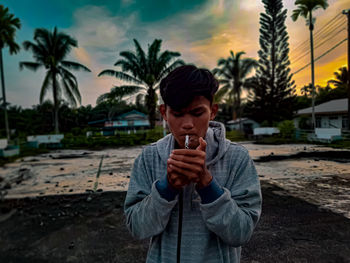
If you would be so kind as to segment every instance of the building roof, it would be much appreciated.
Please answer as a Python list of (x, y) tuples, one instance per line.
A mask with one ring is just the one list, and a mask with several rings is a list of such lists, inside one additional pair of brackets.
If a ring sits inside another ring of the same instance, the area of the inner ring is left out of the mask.
[(93, 121), (88, 122), (89, 125), (99, 124), (103, 124), (106, 122), (113, 121), (130, 120), (134, 120), (134, 121), (138, 120), (142, 121), (143, 120), (147, 121), (147, 115), (143, 113), (136, 110), (132, 110), (132, 111), (127, 112), (117, 116), (117, 117), (112, 118), (112, 120), (106, 119), (106, 118), (104, 119)]
[[(348, 100), (346, 97), (345, 99), (341, 99), (333, 100), (315, 106), (315, 114), (324, 114), (331, 113), (329, 114), (340, 113), (346, 113), (348, 109)], [(312, 112), (312, 107), (310, 107), (298, 111), (296, 115), (302, 115), (311, 114)]]
[(254, 122), (257, 123), (253, 120), (248, 118), (238, 118), (235, 120), (231, 120), (226, 122), (226, 124), (230, 125), (239, 124), (241, 122), (243, 123), (248, 122), (252, 122), (250, 123)]
[(132, 110), (132, 111), (127, 112), (118, 116), (117, 119), (119, 120), (126, 119), (128, 120), (147, 119), (147, 115), (143, 113), (136, 110)]

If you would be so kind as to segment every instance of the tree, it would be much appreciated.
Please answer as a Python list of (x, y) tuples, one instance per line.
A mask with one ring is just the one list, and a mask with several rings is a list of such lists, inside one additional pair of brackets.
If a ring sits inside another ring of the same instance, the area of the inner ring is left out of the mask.
[(15, 34), (17, 29), (20, 29), (21, 25), (20, 20), (14, 17), (14, 15), (9, 13), (9, 9), (4, 7), (3, 5), (0, 5), (0, 72), (1, 76), (2, 94), (2, 103), (4, 111), (5, 126), (7, 139), (9, 140), (10, 136), (7, 111), (7, 107), (5, 87), (4, 70), (4, 65), (2, 52), (3, 48), (8, 47), (10, 54), (15, 54), (19, 51), (20, 47), (15, 41)]
[(102, 94), (97, 98), (96, 103), (99, 104), (103, 102), (117, 103), (121, 101), (125, 96), (131, 95), (139, 91), (140, 89), (139, 87), (135, 86), (120, 86), (122, 87), (114, 86), (116, 87), (112, 88), (110, 92)]
[(108, 120), (111, 121), (114, 116), (114, 114), (118, 112), (118, 108), (123, 107), (125, 107), (127, 103), (122, 99), (126, 96), (131, 95), (139, 91), (141, 87), (133, 86), (120, 86), (122, 87), (114, 86), (116, 87), (112, 88), (110, 92), (106, 93), (103, 94), (98, 97), (96, 101), (97, 105), (104, 103), (109, 106), (108, 116)]
[(283, 10), (282, 0), (262, 0), (266, 12), (260, 14), (260, 34), (259, 41), (260, 45), (258, 65), (255, 77), (247, 81), (247, 85), (251, 87), (247, 109), (252, 118), (256, 119), (255, 115), (267, 121), (270, 126), (274, 123), (272, 122), (292, 118), (292, 109), (293, 93), (295, 88), (290, 69), (288, 36), (285, 24), (287, 9)]
[(77, 102), (81, 103), (81, 96), (78, 87), (78, 82), (75, 76), (69, 70), (81, 70), (91, 72), (88, 68), (79, 63), (65, 60), (71, 50), (72, 47), (77, 47), (77, 41), (70, 36), (62, 32), (58, 32), (56, 26), (52, 32), (43, 28), (36, 29), (34, 33), (34, 42), (27, 41), (23, 42), (24, 49), (32, 52), (35, 62), (20, 62), (20, 68), (26, 68), (35, 71), (41, 68), (45, 68), (46, 74), (41, 88), (40, 99), (40, 103), (42, 103), (47, 92), (52, 87), (52, 91), (54, 104), (54, 116), (55, 134), (59, 133), (59, 117), (58, 119), (59, 103), (62, 98), (62, 92), (70, 104), (75, 107)]
[(241, 98), (242, 92), (245, 87), (245, 80), (247, 76), (257, 65), (256, 59), (248, 58), (242, 58), (240, 57), (246, 53), (241, 51), (235, 55), (233, 51), (230, 51), (230, 55), (227, 59), (221, 58), (218, 62), (219, 67), (214, 69), (213, 73), (219, 77), (219, 82), (222, 86), (217, 93), (216, 100), (219, 100), (223, 97), (228, 95), (229, 100), (233, 101), (233, 116), (232, 114), (234, 120), (241, 117)]
[(117, 61), (113, 66), (120, 66), (122, 71), (116, 71), (112, 69), (103, 70), (98, 76), (113, 76), (121, 80), (131, 83), (136, 84), (136, 86), (129, 86), (140, 90), (144, 88), (147, 90), (146, 100), (146, 104), (149, 111), (149, 119), (151, 128), (154, 128), (156, 115), (156, 105), (157, 101), (156, 90), (158, 84), (163, 77), (172, 70), (185, 63), (183, 61), (178, 59), (173, 62), (173, 59), (180, 56), (180, 53), (167, 50), (161, 53), (160, 52), (162, 40), (156, 38), (151, 45), (149, 45), (147, 54), (145, 54), (138, 41), (134, 39), (135, 48), (136, 52), (127, 51), (123, 51), (119, 53), (122, 58)]
[(332, 84), (337, 88), (343, 88), (347, 89), (348, 87), (348, 72), (346, 67), (341, 67), (340, 69), (339, 67), (339, 72), (334, 72), (335, 78), (335, 79), (330, 80), (326, 83), (331, 84)]
[(306, 96), (304, 97), (309, 97), (309, 96), (312, 91), (312, 85), (310, 84), (308, 85), (304, 85), (300, 90), (302, 95)]
[(297, 9), (293, 10), (293, 13), (291, 17), (293, 21), (297, 20), (300, 15), (306, 19), (307, 19), (307, 25), (309, 26), (310, 36), (311, 63), (311, 71), (312, 99), (312, 120), (313, 128), (315, 128), (316, 127), (314, 107), (315, 107), (315, 92), (314, 69), (314, 56), (313, 39), (313, 35), (314, 23), (315, 21), (312, 16), (312, 12), (320, 8), (322, 8), (325, 10), (328, 6), (327, 0), (296, 0), (294, 5), (297, 5)]

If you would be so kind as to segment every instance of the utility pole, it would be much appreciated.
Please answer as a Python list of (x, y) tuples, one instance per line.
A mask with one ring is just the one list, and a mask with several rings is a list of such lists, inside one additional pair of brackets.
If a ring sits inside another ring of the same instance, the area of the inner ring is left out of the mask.
[(348, 90), (347, 88), (348, 94), (348, 111), (347, 115), (348, 119), (348, 130), (350, 130), (350, 9), (346, 9), (348, 10), (343, 10), (342, 14), (347, 15), (348, 21), (348, 35), (347, 39), (348, 45), (348, 58), (347, 62), (348, 70), (347, 68), (348, 76)]

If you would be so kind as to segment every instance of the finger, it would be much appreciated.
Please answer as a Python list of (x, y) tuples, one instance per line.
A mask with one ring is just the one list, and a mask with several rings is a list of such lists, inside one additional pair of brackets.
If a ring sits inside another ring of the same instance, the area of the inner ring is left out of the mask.
[(178, 150), (173, 150), (171, 154), (172, 155), (184, 155), (190, 157), (195, 157), (200, 156), (198, 157), (203, 157), (205, 156), (205, 152), (204, 152), (200, 150), (183, 149), (176, 149)]
[(201, 137), (199, 139), (199, 143), (200, 143), (198, 147), (195, 149), (197, 150), (205, 152), (206, 150), (206, 145), (207, 145), (205, 140)]
[(170, 164), (171, 165), (169, 165), (172, 171), (176, 173), (181, 175), (191, 181), (194, 181), (199, 180), (199, 172), (195, 172), (184, 169)]
[[(205, 154), (206, 153), (202, 152), (203, 154), (202, 156), (192, 157), (187, 156), (183, 155), (171, 155), (168, 161), (173, 160), (181, 162), (186, 164), (193, 165), (203, 166), (205, 163)], [(179, 166), (181, 166), (180, 164)]]
[(197, 163), (188, 163), (176, 160), (176, 159), (169, 158), (168, 161), (168, 165), (173, 165), (179, 168), (180, 168), (197, 173), (198, 173), (202, 172), (203, 168), (203, 161), (202, 163), (199, 159)]

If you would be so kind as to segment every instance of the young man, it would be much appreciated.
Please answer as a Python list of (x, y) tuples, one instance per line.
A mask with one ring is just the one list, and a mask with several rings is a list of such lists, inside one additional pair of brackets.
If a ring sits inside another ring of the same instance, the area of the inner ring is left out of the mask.
[(260, 216), (261, 210), (261, 194), (259, 180), (254, 165), (245, 148), (226, 139), (224, 126), (220, 123), (212, 121), (218, 110), (217, 104), (213, 104), (213, 97), (218, 88), (218, 82), (208, 70), (189, 65), (174, 69), (160, 84), (160, 90), (164, 103), (160, 107), (160, 112), (168, 124), (171, 133), (157, 142), (145, 147), (140, 155), (135, 161), (125, 202), (125, 210), (127, 225), (133, 236), (141, 239), (151, 238), (147, 261), (168, 263), (177, 262), (240, 262), (241, 246), (249, 240)]

